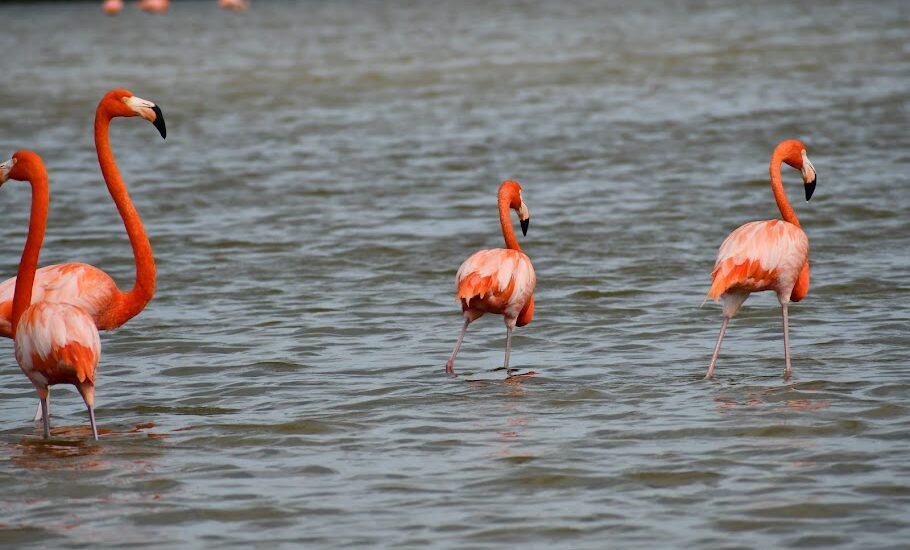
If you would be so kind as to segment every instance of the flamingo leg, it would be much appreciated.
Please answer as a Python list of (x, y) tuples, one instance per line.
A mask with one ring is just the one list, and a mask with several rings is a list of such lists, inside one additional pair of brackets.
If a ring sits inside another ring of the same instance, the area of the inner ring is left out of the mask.
[(98, 434), (93, 406), (87, 405), (93, 436), (95, 441), (99, 440)]
[(48, 440), (50, 435), (49, 430), (49, 409), (48, 396), (46, 395), (40, 399), (40, 407), (42, 411), (43, 423), (44, 438)]
[(461, 346), (468, 327), (472, 321), (470, 318), (466, 317), (463, 327), (458, 337), (453, 351), (450, 357), (446, 363), (446, 373), (450, 374), (454, 374), (454, 363)]
[(504, 364), (503, 368), (506, 370), (507, 376), (510, 376), (509, 361), (510, 357), (511, 345), (512, 327), (507, 326), (507, 334), (505, 351)]
[(789, 343), (788, 324), (788, 305), (785, 303), (781, 304), (782, 309), (783, 325), (785, 360), (786, 366), (784, 374), (784, 380), (789, 379), (792, 374)]
[[(32, 422), (38, 422), (43, 420), (43, 408), (40, 399), (37, 405), (35, 414)], [(48, 392), (47, 400), (48, 412), (49, 417), (49, 394)]]
[(721, 346), (722, 341), (730, 319), (730, 317), (725, 315), (723, 319), (719, 334), (713, 354), (708, 370), (705, 376), (705, 379), (709, 379), (712, 377)]

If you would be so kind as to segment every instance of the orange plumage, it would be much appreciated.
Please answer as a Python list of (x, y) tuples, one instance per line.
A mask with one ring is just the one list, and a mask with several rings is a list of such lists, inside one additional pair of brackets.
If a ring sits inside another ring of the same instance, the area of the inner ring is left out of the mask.
[(505, 181), (500, 187), (498, 198), (501, 227), (507, 248), (483, 250), (476, 252), (463, 262), (456, 274), (456, 300), (460, 301), (465, 322), (452, 354), (446, 364), (446, 371), (454, 374), (454, 362), (469, 324), (486, 313), (502, 314), (507, 330), (506, 350), (504, 363), (507, 373), (511, 346), (511, 331), (516, 326), (524, 326), (530, 323), (533, 317), (533, 291), (536, 285), (536, 276), (530, 260), (521, 250), (514, 233), (510, 217), (510, 209), (518, 210), (524, 232), (528, 228), (529, 212), (522, 198), (520, 185), (514, 181)]
[(10, 179), (30, 181), (32, 189), (32, 203), (29, 219), (29, 229), (18, 270), (12, 304), (11, 323), (16, 359), (23, 372), (34, 385), (41, 401), (45, 438), (49, 437), (48, 398), (48, 386), (63, 383), (75, 385), (85, 401), (89, 414), (93, 435), (98, 439), (94, 416), (94, 379), (100, 356), (100, 339), (93, 318), (77, 305), (45, 301), (32, 303), (33, 288), (41, 247), (46, 229), (49, 199), (49, 187), (43, 162), (38, 155), (30, 151), (18, 151), (9, 161), (0, 165), (0, 184)]
[[(160, 108), (152, 102), (137, 97), (128, 90), (114, 89), (106, 93), (99, 102), (95, 111), (94, 140), (102, 175), (123, 222), (133, 251), (136, 276), (133, 288), (127, 291), (121, 290), (110, 276), (99, 268), (83, 263), (69, 263), (47, 266), (37, 270), (33, 287), (32, 302), (56, 302), (76, 305), (90, 315), (98, 330), (110, 330), (121, 326), (144, 309), (154, 294), (156, 271), (150, 243), (140, 218), (130, 198), (125, 184), (117, 168), (110, 142), (109, 129), (111, 120), (116, 117), (140, 117), (152, 123), (165, 138), (166, 128)], [(13, 277), (0, 284), (0, 336), (11, 338), (13, 333), (12, 321), (13, 297), (17, 279)], [(40, 406), (36, 420), (41, 416)]]
[(781, 305), (784, 327), (785, 359), (786, 364), (785, 377), (791, 374), (788, 327), (788, 302), (802, 300), (808, 293), (810, 280), (809, 265), (809, 241), (784, 193), (780, 171), (781, 164), (785, 163), (801, 171), (805, 183), (807, 201), (811, 196), (816, 184), (816, 173), (806, 154), (804, 145), (796, 140), (786, 140), (779, 144), (772, 155), (770, 169), (772, 191), (783, 219), (749, 222), (734, 230), (721, 244), (712, 273), (712, 283), (705, 297), (723, 301), (723, 321), (706, 378), (712, 376), (727, 325), (750, 293), (770, 290), (775, 292)]

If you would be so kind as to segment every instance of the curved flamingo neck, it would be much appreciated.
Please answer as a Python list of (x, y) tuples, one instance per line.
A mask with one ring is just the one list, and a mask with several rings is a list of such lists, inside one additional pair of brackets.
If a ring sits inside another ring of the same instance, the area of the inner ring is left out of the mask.
[(94, 135), (98, 159), (102, 174), (111, 196), (123, 221), (131, 246), (135, 260), (136, 278), (133, 288), (127, 292), (121, 292), (108, 320), (112, 327), (119, 326), (142, 311), (154, 294), (156, 273), (155, 265), (150, 242), (140, 218), (130, 198), (125, 184), (118, 170), (109, 140), (109, 130), (111, 115), (104, 110), (103, 103), (98, 105), (94, 126)]
[(785, 154), (780, 148), (774, 150), (769, 168), (770, 172), (771, 186), (774, 197), (780, 212), (784, 220), (798, 227), (801, 227), (800, 223), (794, 210), (788, 200), (783, 187), (781, 172), (781, 167)]
[(40, 251), (45, 234), (48, 215), (49, 195), (48, 179), (45, 169), (32, 169), (29, 180), (32, 188), (32, 195), (28, 234), (17, 273), (12, 310), (12, 335), (15, 337), (19, 320), (31, 303)]
[(502, 231), (506, 246), (506, 248), (518, 251), (522, 251), (514, 232), (511, 219), (510, 206), (510, 200), (506, 197), (500, 195), (498, 202), (500, 222)]

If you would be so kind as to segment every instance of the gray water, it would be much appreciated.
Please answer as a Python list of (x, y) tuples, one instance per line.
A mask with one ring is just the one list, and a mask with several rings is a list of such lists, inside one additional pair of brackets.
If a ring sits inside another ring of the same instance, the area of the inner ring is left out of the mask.
[[(54, 388), (51, 441), (31, 421), (36, 396), (4, 340), (0, 376), (0, 542), (19, 547), (387, 547), (898, 548), (910, 538), (909, 219), (910, 124), (910, 6), (905, 2), (567, 1), (256, 1), (244, 16), (218, 11), (214, 1), (174, 3), (166, 17), (143, 15), (130, 6), (117, 18), (102, 17), (97, 2), (0, 5), (0, 156), (25, 147), (42, 153), (50, 171), (53, 207), (41, 264), (80, 260), (102, 267), (129, 288), (133, 274), (129, 243), (99, 175), (92, 139), (93, 109), (106, 89), (123, 86), (161, 106), (168, 125), (167, 141), (141, 119), (117, 119), (110, 130), (120, 167), (150, 234), (158, 266), (158, 292), (143, 314), (103, 337), (97, 396), (101, 441), (90, 441), (82, 402), (71, 388)], [(720, 323), (720, 306), (702, 303), (719, 242), (742, 222), (779, 216), (768, 188), (767, 161), (776, 142), (802, 138), (819, 175), (813, 201), (804, 203), (798, 172), (785, 168), (785, 183), (811, 241), (812, 289), (807, 299), (790, 307), (794, 378), (784, 381), (780, 308), (770, 292), (753, 296), (731, 324), (714, 381), (702, 380)], [(472, 325), (451, 379), (442, 370), (462, 322), (452, 283), (457, 266), (477, 249), (502, 246), (494, 193), (505, 178), (519, 179), (532, 215), (529, 235), (520, 239), (538, 274), (535, 320), (514, 334), (512, 364), (538, 375), (505, 382), (501, 370), (505, 331), (500, 318), (489, 315)], [(29, 187), (12, 181), (1, 190), (0, 273), (14, 275), (27, 225)]]

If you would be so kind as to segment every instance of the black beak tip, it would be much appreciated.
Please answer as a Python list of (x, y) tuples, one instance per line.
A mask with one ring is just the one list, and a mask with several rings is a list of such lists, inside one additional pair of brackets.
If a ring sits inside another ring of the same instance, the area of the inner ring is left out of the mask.
[(158, 106), (154, 105), (152, 108), (156, 115), (155, 122), (154, 120), (153, 124), (158, 130), (162, 138), (166, 138), (166, 127), (162, 112)]
[(812, 181), (805, 184), (805, 191), (806, 201), (808, 202), (811, 198), (813, 194), (816, 187), (816, 180), (812, 180)]
[(529, 218), (520, 221), (521, 228), (522, 230), (522, 234), (526, 236), (529, 225)]

